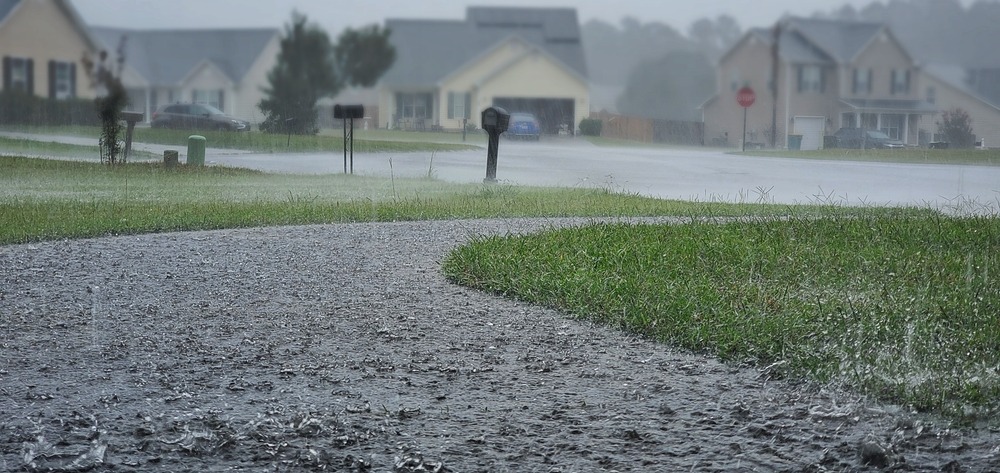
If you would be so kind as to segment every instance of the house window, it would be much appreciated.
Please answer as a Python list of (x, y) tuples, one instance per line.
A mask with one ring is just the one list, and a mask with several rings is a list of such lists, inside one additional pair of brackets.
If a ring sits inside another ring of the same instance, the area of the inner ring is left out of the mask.
[(61, 99), (66, 99), (76, 97), (75, 64), (71, 62), (49, 61), (49, 94), (50, 98)]
[(469, 118), (468, 112), (471, 104), (471, 94), (453, 92), (449, 92), (448, 97), (448, 119), (462, 119)]
[(929, 103), (934, 104), (936, 99), (936, 91), (934, 87), (928, 87), (927, 90), (926, 97), (926, 101)]
[(819, 65), (805, 65), (798, 68), (798, 92), (823, 92), (823, 81), (822, 70)]
[(193, 101), (194, 103), (210, 105), (223, 111), (224, 102), (223, 104), (223, 91), (220, 89), (195, 89), (193, 92)]
[(429, 118), (431, 109), (431, 94), (414, 93), (412, 94), (399, 94), (397, 107), (399, 118), (408, 119), (413, 118), (418, 119)]
[(856, 119), (857, 115), (852, 112), (845, 112), (847, 113), (842, 113), (841, 118), (841, 126), (845, 128), (857, 128), (858, 126)]
[(859, 68), (854, 70), (853, 87), (853, 94), (870, 94), (872, 91), (872, 80), (873, 72), (871, 68), (863, 69)]
[(909, 93), (910, 87), (910, 72), (908, 69), (900, 70), (893, 69), (891, 76), (891, 94), (905, 94)]
[(900, 139), (903, 122), (906, 116), (899, 114), (883, 114), (881, 122), (882, 127), (881, 131), (894, 139)]
[(3, 57), (3, 90), (16, 90), (33, 94), (33, 61), (29, 58)]

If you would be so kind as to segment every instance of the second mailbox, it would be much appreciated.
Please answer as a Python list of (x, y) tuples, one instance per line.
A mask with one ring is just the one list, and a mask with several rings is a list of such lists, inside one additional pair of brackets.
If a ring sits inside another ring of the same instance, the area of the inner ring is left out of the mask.
[(491, 134), (500, 134), (506, 131), (508, 128), (510, 118), (510, 114), (504, 109), (500, 107), (490, 107), (483, 110), (481, 118), (482, 128), (487, 132)]

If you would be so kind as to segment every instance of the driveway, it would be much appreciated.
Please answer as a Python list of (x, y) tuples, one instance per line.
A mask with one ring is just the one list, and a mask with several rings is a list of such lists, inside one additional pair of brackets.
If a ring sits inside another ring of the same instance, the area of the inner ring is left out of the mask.
[[(859, 204), (894, 206), (928, 206), (949, 210), (991, 212), (1000, 211), (1000, 167), (959, 165), (879, 163), (737, 156), (719, 150), (639, 147), (619, 148), (595, 146), (584, 140), (551, 138), (540, 142), (501, 141), (499, 152), (497, 178), (504, 184), (601, 188), (661, 198), (708, 201), (742, 202)], [(472, 151), (397, 153), (354, 153), (353, 168), (356, 174), (403, 177), (425, 177), (429, 174), (448, 183), (481, 183), (485, 175), (486, 149)], [(342, 150), (318, 153), (255, 154), (231, 150), (208, 148), (205, 161), (209, 164), (245, 167), (272, 172), (319, 174), (344, 173), (345, 162)], [(81, 144), (96, 144), (96, 140), (76, 138), (0, 133), (4, 135)], [(134, 148), (161, 154), (164, 149), (177, 149), (183, 156), (186, 148), (137, 143)]]

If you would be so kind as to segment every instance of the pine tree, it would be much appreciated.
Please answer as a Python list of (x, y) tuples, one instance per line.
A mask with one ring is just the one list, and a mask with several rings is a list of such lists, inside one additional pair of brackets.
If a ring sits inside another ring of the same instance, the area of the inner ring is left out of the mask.
[(265, 116), (261, 129), (267, 131), (298, 134), (313, 134), (318, 132), (317, 119), (317, 103), (319, 99), (336, 95), (346, 84), (370, 86), (390, 67), (395, 58), (395, 52), (388, 40), (389, 31), (374, 26), (358, 31), (346, 29), (335, 46), (325, 31), (317, 25), (309, 23), (305, 15), (294, 12), (281, 41), (277, 63), (268, 75), (269, 87), (264, 90), (266, 97), (257, 105)]

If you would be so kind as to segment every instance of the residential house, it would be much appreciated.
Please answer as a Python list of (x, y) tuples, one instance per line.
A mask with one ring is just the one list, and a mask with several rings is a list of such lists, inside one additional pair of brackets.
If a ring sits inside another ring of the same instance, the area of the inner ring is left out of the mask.
[(96, 58), (100, 49), (84, 23), (69, 1), (63, 0), (0, 0), (0, 57), (2, 61), (2, 79), (0, 90), (21, 90), (38, 96), (59, 99), (94, 96), (94, 92), (86, 78), (83, 61), (84, 57)]
[(267, 74), (276, 63), (280, 45), (279, 29), (134, 30), (100, 27), (93, 27), (92, 31), (106, 50), (115, 51), (123, 43), (125, 62), (122, 80), (129, 93), (131, 110), (145, 112), (147, 121), (151, 120), (152, 113), (161, 105), (179, 102), (188, 102), (209, 104), (233, 116), (256, 123), (264, 120), (257, 106), (264, 97), (263, 89), (267, 84)]
[(920, 82), (924, 76), (912, 57), (884, 24), (836, 20), (789, 18), (778, 22), (773, 29), (753, 29), (721, 57), (718, 66), (718, 93), (702, 106), (707, 144), (724, 142), (731, 146), (741, 146), (745, 113), (736, 100), (737, 90), (747, 85), (755, 91), (756, 101), (747, 111), (747, 132), (745, 142), (770, 146), (773, 133), (777, 147), (788, 147), (789, 143), (800, 144), (802, 149), (817, 149), (823, 147), (823, 137), (842, 127), (859, 127), (880, 130), (910, 145), (917, 145), (922, 133), (934, 128), (934, 116), (941, 104), (926, 101)]
[[(1000, 147), (1000, 94), (997, 90), (1000, 85), (1000, 71), (992, 70), (970, 69), (956, 65), (930, 64), (923, 68), (923, 75), (921, 82), (925, 99), (929, 102), (938, 106), (941, 112), (957, 109), (964, 110), (969, 114), (973, 131), (982, 147)], [(926, 142), (935, 139), (932, 134), (937, 130), (935, 125), (927, 130), (921, 141)], [(936, 121), (940, 121), (940, 116), (935, 116)]]
[(589, 115), (589, 93), (586, 67), (576, 10), (567, 8), (528, 8), (468, 7), (464, 21), (389, 19), (385, 25), (391, 32), (390, 39), (397, 52), (396, 61), (379, 82), (379, 115), (388, 127), (407, 129), (431, 129), (460, 130), (464, 123), (479, 125), (481, 111), (490, 106), (504, 107), (510, 112), (529, 112), (537, 115), (545, 133), (555, 133), (562, 129), (573, 130), (581, 119)]

